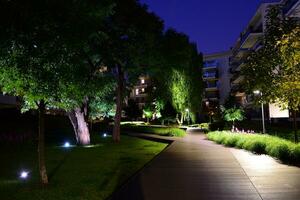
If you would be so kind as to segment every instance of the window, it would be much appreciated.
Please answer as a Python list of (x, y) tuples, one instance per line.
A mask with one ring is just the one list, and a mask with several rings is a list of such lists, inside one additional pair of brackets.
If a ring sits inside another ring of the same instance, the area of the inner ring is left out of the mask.
[(141, 84), (145, 84), (145, 79), (141, 79)]
[(135, 92), (136, 95), (139, 95), (139, 89), (136, 89)]
[(144, 93), (145, 92), (145, 88), (142, 88), (142, 92)]

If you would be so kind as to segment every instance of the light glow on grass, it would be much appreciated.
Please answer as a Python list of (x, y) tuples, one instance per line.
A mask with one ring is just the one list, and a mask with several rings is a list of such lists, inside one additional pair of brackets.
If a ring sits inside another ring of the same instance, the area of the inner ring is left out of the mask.
[(65, 142), (63, 146), (66, 148), (72, 147), (71, 146), (69, 142)]

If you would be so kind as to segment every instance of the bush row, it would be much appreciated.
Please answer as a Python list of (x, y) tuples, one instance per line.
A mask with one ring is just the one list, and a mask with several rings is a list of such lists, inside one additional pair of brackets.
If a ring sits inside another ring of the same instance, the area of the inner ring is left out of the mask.
[(186, 133), (184, 130), (178, 128), (172, 127), (159, 127), (140, 125), (132, 125), (126, 124), (128, 125), (122, 125), (122, 130), (129, 131), (144, 133), (148, 133), (160, 135), (165, 136), (183, 137), (187, 134)]
[(291, 142), (274, 136), (257, 134), (251, 134), (233, 133), (229, 131), (217, 131), (208, 133), (208, 139), (224, 145), (226, 146), (239, 148), (248, 150), (258, 154), (267, 154), (280, 160), (284, 162), (293, 163), (300, 163), (300, 144), (296, 144)]

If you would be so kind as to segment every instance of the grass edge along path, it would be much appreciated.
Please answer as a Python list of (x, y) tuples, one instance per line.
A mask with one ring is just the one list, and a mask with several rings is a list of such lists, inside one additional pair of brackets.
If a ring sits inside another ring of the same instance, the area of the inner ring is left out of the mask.
[(145, 133), (154, 134), (162, 136), (178, 137), (182, 137), (186, 136), (186, 131), (182, 129), (175, 127), (162, 127), (147, 125), (143, 125), (125, 124), (127, 125), (122, 125), (122, 130), (127, 131), (131, 131), (137, 133)]
[(214, 132), (210, 132), (206, 135), (208, 139), (217, 143), (222, 144), (228, 147), (233, 147), (250, 151), (257, 154), (266, 154), (282, 161), (282, 162), (296, 165), (300, 165), (300, 143), (296, 144), (281, 138), (274, 136), (258, 134), (253, 134), (235, 133), (228, 131), (216, 131)]

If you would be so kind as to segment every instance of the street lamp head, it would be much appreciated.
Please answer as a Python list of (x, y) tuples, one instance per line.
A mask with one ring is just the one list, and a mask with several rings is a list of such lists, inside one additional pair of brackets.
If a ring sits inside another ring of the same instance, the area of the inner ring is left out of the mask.
[(262, 92), (260, 90), (256, 90), (252, 92), (255, 94), (260, 94)]
[(185, 109), (186, 112), (189, 112), (189, 109)]

